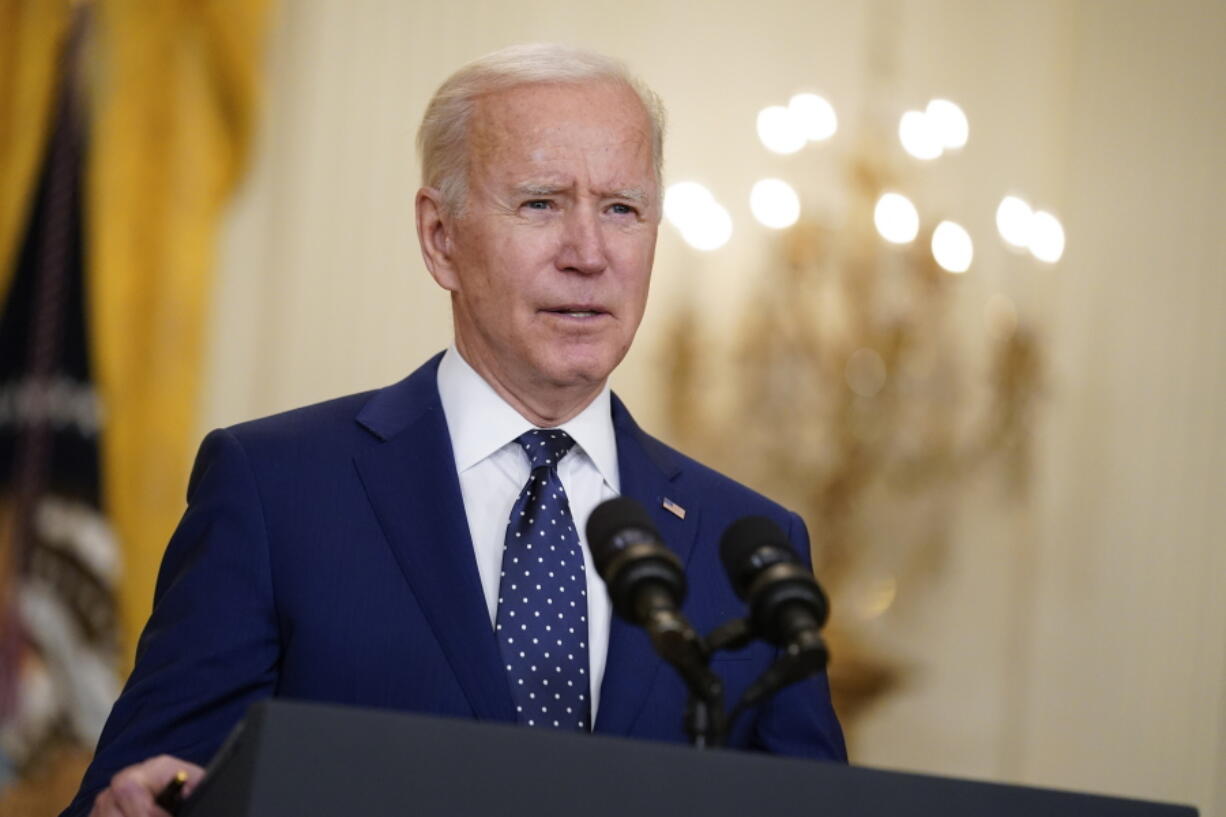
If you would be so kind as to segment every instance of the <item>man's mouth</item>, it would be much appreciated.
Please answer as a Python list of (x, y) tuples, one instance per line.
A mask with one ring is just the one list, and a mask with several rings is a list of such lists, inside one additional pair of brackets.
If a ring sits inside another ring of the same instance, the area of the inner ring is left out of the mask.
[(595, 307), (587, 306), (561, 307), (543, 310), (552, 314), (575, 318), (591, 318), (606, 314), (605, 311)]

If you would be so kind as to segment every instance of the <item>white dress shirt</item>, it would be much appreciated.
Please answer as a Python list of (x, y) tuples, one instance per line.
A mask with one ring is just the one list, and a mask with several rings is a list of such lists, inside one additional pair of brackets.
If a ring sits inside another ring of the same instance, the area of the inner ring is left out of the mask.
[[(438, 368), (437, 382), (453, 450), (463, 501), (491, 624), (495, 625), (504, 540), (509, 515), (531, 472), (529, 458), (515, 439), (535, 426), (499, 396), (452, 346), (446, 351)], [(600, 502), (618, 495), (620, 490), (616, 442), (612, 423), (610, 390), (607, 386), (579, 415), (558, 427), (568, 433), (576, 444), (556, 468), (566, 491), (583, 551), (587, 581), (591, 714), (594, 723), (607, 655), (611, 609), (606, 587), (595, 569), (585, 531), (588, 516)]]

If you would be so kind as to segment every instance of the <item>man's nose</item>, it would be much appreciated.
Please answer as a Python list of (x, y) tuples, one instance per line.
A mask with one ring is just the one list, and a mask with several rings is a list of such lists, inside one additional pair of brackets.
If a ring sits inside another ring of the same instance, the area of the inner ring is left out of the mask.
[(607, 251), (604, 234), (598, 213), (593, 208), (578, 206), (572, 208), (567, 212), (564, 220), (562, 241), (557, 260), (557, 266), (563, 270), (571, 270), (585, 274), (597, 274), (607, 267)]

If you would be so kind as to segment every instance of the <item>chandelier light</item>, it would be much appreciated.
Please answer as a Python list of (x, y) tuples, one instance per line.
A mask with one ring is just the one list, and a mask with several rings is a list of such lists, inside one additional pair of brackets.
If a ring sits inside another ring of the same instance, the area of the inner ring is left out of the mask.
[(777, 229), (789, 227), (796, 223), (800, 215), (800, 199), (795, 190), (784, 181), (774, 178), (761, 179), (753, 186), (750, 196), (750, 208), (755, 218), (766, 227)]
[(769, 150), (776, 153), (786, 155), (795, 153), (805, 146), (807, 140), (801, 120), (789, 107), (775, 105), (766, 107), (759, 112), (757, 119), (757, 133), (763, 145)]
[(940, 267), (948, 272), (956, 274), (965, 273), (969, 268), (973, 258), (973, 242), (965, 228), (954, 222), (946, 220), (939, 223), (932, 235), (931, 247), (934, 258)]
[(944, 149), (939, 135), (928, 116), (923, 111), (911, 110), (904, 113), (900, 119), (899, 130), (899, 139), (905, 151), (914, 158), (927, 161), (940, 157)]
[(831, 103), (819, 95), (811, 93), (798, 93), (790, 99), (788, 106), (806, 140), (813, 142), (829, 140), (837, 131), (838, 125), (837, 115)]
[(914, 240), (918, 233), (919, 223), (918, 213), (913, 203), (906, 197), (899, 193), (889, 192), (880, 197), (874, 209), (874, 222), (878, 232), (886, 241), (897, 244), (907, 244)]
[(1001, 201), (996, 212), (996, 225), (1002, 239), (1010, 246), (1019, 249), (1024, 249), (1028, 247), (1031, 235), (1034, 213), (1029, 203), (1017, 196), (1007, 195)]
[(1032, 255), (1037, 259), (1046, 263), (1053, 264), (1057, 263), (1063, 255), (1065, 240), (1064, 230), (1058, 219), (1050, 212), (1039, 210), (1034, 213), (1032, 220), (1028, 247)]
[(719, 204), (709, 189), (696, 182), (686, 181), (673, 184), (666, 191), (664, 202), (664, 216), (677, 228), (684, 241), (692, 247), (702, 251), (711, 251), (723, 247), (730, 239), (733, 227), (731, 216), (725, 207)]
[(956, 103), (946, 99), (931, 99), (925, 110), (925, 116), (931, 128), (935, 132), (940, 143), (945, 149), (956, 150), (965, 146), (969, 136), (969, 124), (966, 115)]

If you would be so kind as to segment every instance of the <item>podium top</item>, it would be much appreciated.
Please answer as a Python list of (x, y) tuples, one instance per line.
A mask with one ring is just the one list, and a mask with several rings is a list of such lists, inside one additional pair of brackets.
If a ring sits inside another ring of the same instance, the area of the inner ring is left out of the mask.
[(272, 699), (255, 705), (235, 738), (219, 754), (208, 777), (182, 810), (183, 817), (308, 817), (312, 815), (460, 815), (625, 817), (675, 817), (679, 813), (735, 817), (755, 814), (864, 817), (940, 814), (944, 817), (1100, 817), (1196, 817), (1191, 807), (1001, 784), (959, 780), (722, 750), (701, 751), (675, 745)]

